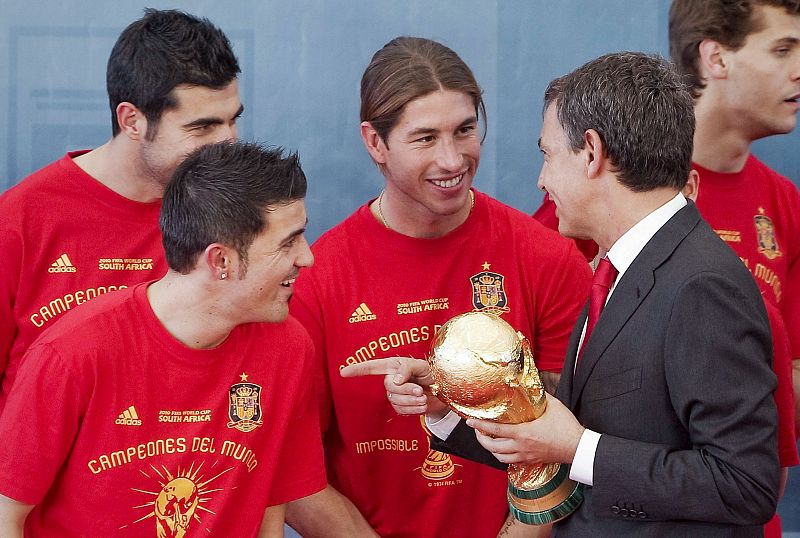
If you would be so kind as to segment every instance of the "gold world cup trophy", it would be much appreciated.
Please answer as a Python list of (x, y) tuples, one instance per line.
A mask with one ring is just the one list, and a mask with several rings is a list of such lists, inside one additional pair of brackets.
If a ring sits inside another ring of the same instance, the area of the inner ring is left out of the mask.
[[(448, 405), (463, 418), (473, 418), (513, 424), (532, 421), (540, 417), (546, 410), (545, 392), (535, 365), (528, 340), (495, 314), (477, 311), (456, 316), (443, 325), (435, 337), (427, 357), (434, 382), (431, 386), (432, 393)], [(583, 486), (568, 478), (569, 465), (552, 464), (509, 464), (508, 499), (510, 510), (516, 519), (527, 524), (539, 525), (558, 521), (573, 512), (583, 500)]]

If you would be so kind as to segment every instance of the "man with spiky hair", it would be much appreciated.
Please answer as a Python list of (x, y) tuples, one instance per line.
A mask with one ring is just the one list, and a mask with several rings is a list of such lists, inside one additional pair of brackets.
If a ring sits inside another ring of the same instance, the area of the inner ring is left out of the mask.
[(275, 536), (283, 532), (284, 503), (320, 491), (326, 485), (313, 384), (313, 345), (305, 329), (287, 313), (294, 282), (301, 269), (312, 265), (313, 257), (304, 236), (307, 221), (304, 203), (306, 180), (296, 155), (284, 156), (281, 150), (268, 150), (254, 144), (223, 142), (202, 147), (190, 155), (178, 168), (164, 195), (160, 221), (169, 271), (163, 278), (100, 297), (64, 316), (28, 349), (0, 422), (0, 536), (62, 537), (217, 536)]

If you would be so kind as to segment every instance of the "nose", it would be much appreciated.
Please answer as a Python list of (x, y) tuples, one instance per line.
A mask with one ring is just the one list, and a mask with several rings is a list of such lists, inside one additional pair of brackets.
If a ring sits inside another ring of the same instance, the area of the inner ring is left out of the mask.
[(541, 168), (537, 181), (537, 188), (541, 190), (546, 190), (545, 187), (544, 183), (545, 183), (543, 171), (544, 171), (544, 167)]
[(800, 81), (800, 54), (795, 53), (795, 59), (793, 67), (791, 74), (792, 80), (796, 81)]
[(307, 241), (303, 235), (302, 239), (302, 243), (300, 253), (297, 258), (295, 264), (298, 267), (311, 267), (314, 262), (314, 256)]
[(438, 146), (438, 150), (437, 161), (439, 166), (444, 170), (455, 172), (460, 170), (463, 166), (463, 154), (458, 144), (453, 138), (443, 137)]
[(232, 122), (234, 123), (230, 124), (229, 131), (229, 139), (234, 140), (238, 139), (238, 127), (236, 122)]
[(214, 142), (233, 141), (238, 138), (238, 130), (237, 126), (235, 122), (220, 125), (215, 131), (215, 138)]

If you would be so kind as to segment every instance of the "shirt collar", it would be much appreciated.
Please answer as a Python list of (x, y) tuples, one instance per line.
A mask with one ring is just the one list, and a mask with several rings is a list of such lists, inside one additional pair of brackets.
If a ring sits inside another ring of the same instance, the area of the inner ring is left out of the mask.
[(623, 275), (649, 241), (665, 223), (669, 220), (681, 209), (688, 204), (682, 193), (678, 192), (676, 196), (649, 214), (633, 226), (614, 243), (608, 252), (607, 256), (618, 272), (612, 291)]

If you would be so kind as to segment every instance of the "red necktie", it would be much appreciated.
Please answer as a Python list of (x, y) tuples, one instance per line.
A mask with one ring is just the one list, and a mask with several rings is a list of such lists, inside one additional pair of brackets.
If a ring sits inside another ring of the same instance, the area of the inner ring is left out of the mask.
[(610, 289), (619, 273), (607, 257), (602, 257), (594, 274), (590, 293), (588, 315), (585, 334), (578, 357), (578, 361), (587, 342), (596, 324), (605, 305)]

